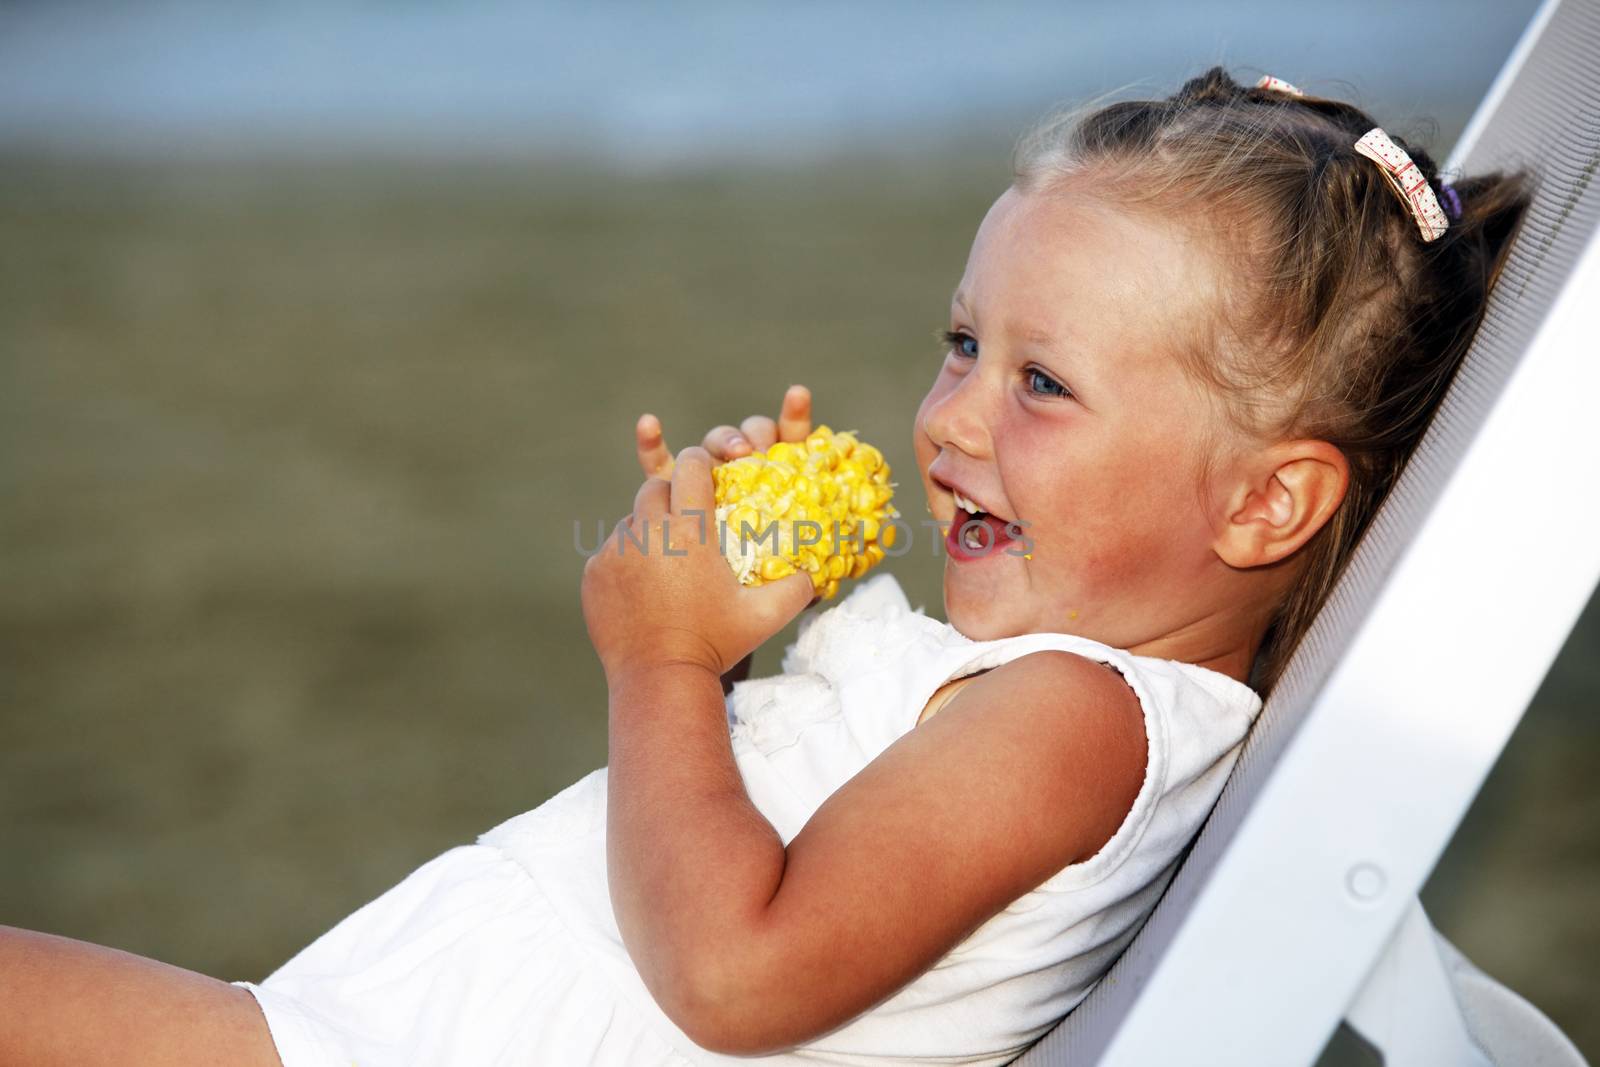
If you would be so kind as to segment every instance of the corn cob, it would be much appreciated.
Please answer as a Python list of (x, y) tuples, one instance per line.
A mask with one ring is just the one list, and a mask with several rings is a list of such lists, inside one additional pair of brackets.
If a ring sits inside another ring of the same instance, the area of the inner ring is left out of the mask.
[(716, 521), (725, 557), (742, 584), (753, 585), (775, 581), (802, 569), (810, 575), (815, 592), (825, 600), (836, 595), (841, 579), (859, 577), (884, 558), (886, 547), (893, 547), (896, 530), (889, 520), (900, 515), (889, 503), (896, 483), (889, 481), (890, 468), (877, 448), (857, 441), (852, 430), (835, 433), (822, 424), (801, 442), (778, 442), (766, 450), (711, 468), (716, 491)]

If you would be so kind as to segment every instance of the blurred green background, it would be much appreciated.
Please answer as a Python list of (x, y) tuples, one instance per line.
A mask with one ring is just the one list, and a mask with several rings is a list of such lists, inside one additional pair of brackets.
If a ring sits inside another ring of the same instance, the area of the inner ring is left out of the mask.
[[(319, 933), (441, 851), (535, 805), (606, 760), (604, 684), (581, 623), (573, 530), (623, 515), (638, 483), (630, 433), (639, 412), (657, 412), (675, 449), (752, 412), (772, 413), (789, 382), (811, 386), (817, 420), (877, 442), (899, 472), (904, 513), (922, 512), (910, 448), (910, 421), (943, 356), (935, 340), (979, 220), (1006, 183), (1014, 122), (955, 139), (653, 167), (558, 155), (506, 159), (448, 153), (390, 158), (379, 152), (101, 152), (0, 135), (0, 694), (0, 922), (102, 942), (227, 978), (260, 978)], [(1600, 609), (1592, 603), (1423, 895), (1436, 925), (1474, 961), (1542, 1007), (1585, 1049), (1600, 1049), (1600, 927), (1593, 887), (1600, 872), (1600, 796), (1590, 773), (1600, 749)], [(1441, 160), (1513, 38), (1462, 89), (1429, 103)], [(920, 550), (890, 564), (913, 600), (940, 618), (939, 560)], [(757, 655), (756, 674), (775, 672), (793, 625)]]
[[(293, 165), (69, 166), (0, 159), (0, 342), (7, 354), (0, 408), (4, 486), (0, 778), (4, 801), (0, 921), (106, 942), (220, 975), (255, 977), (429, 857), (540, 801), (606, 760), (605, 689), (581, 620), (575, 520), (586, 544), (630, 507), (639, 479), (631, 427), (642, 410), (659, 414), (674, 449), (695, 442), (712, 425), (775, 409), (791, 380), (812, 387), (816, 419), (881, 444), (912, 494), (911, 416), (944, 357), (935, 342), (977, 221), (1005, 181), (1003, 154), (976, 162), (634, 178), (610, 173)], [(907, 592), (939, 611), (939, 562), (929, 549), (898, 561)], [(793, 627), (761, 652), (758, 673), (774, 672)]]

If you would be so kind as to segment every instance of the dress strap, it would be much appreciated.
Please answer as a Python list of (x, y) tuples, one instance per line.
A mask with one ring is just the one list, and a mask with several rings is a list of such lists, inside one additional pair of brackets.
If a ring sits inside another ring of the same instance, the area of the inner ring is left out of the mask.
[(971, 641), (951, 628), (948, 642), (939, 654), (925, 661), (908, 681), (906, 707), (902, 707), (897, 736), (912, 729), (929, 699), (948, 682), (985, 671), (1038, 651), (1057, 650), (1072, 652), (1104, 664), (1118, 671), (1134, 691), (1147, 712), (1158, 704), (1159, 698), (1149, 687), (1147, 678), (1127, 652), (1083, 636), (1060, 633), (1032, 633), (986, 641)]

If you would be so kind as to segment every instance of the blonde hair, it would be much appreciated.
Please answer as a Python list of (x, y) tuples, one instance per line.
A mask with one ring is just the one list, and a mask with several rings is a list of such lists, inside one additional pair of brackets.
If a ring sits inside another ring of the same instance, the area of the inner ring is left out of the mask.
[[(1249, 684), (1266, 697), (1424, 433), (1481, 323), (1487, 300), (1531, 196), (1532, 175), (1526, 171), (1459, 178), (1451, 182), (1462, 211), (1441, 238), (1424, 243), (1407, 206), (1353, 143), (1378, 122), (1348, 102), (1243, 86), (1216, 66), (1166, 98), (1089, 104), (1046, 117), (1019, 140), (1011, 168), (1019, 192), (1048, 191), (1064, 178), (1090, 171), (1096, 197), (1169, 215), (1208, 232), (1228, 284), (1193, 337), (1179, 339), (1174, 354), (1216, 401), (1231, 429), (1258, 443), (1309, 437), (1338, 447), (1350, 466), (1347, 492), (1331, 516), (1296, 553), (1301, 571), (1273, 611), (1252, 666)], [(1426, 152), (1395, 137), (1445, 204), (1437, 167)], [(1215, 446), (1202, 460), (1203, 485), (1219, 460)]]

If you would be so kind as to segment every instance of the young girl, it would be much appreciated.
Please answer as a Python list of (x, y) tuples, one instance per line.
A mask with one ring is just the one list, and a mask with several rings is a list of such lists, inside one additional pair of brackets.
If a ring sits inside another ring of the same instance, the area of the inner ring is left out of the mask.
[(945, 356), (910, 431), (928, 508), (939, 523), (1018, 523), (1030, 550), (946, 551), (944, 624), (912, 609), (887, 569), (868, 576), (840, 603), (806, 620), (777, 677), (736, 681), (749, 654), (808, 605), (805, 576), (745, 589), (689, 516), (712, 505), (710, 465), (810, 431), (809, 394), (791, 388), (778, 422), (755, 416), (671, 457), (651, 416), (636, 431), (646, 477), (623, 524), (656, 540), (671, 519), (673, 554), (601, 551), (585, 565), (581, 603), (609, 688), (609, 762), (533, 810), (432, 861), (306, 948), (260, 985), (228, 984), (78, 942), (10, 930), (0, 937), (0, 1061), (11, 1063), (394, 1065), (813, 1063), (1002, 1063), (1016, 1056), (1087, 993), (1139, 928), (1214, 801), (1272, 684), (1421, 435), (1472, 337), (1527, 194), (1519, 174), (1441, 182), (1428, 155), (1385, 137), (1367, 114), (1269, 78), (1247, 89), (1216, 67), (1165, 100), (1123, 102), (1041, 125), (1019, 145), (1014, 179), (983, 220), (952, 303)]

